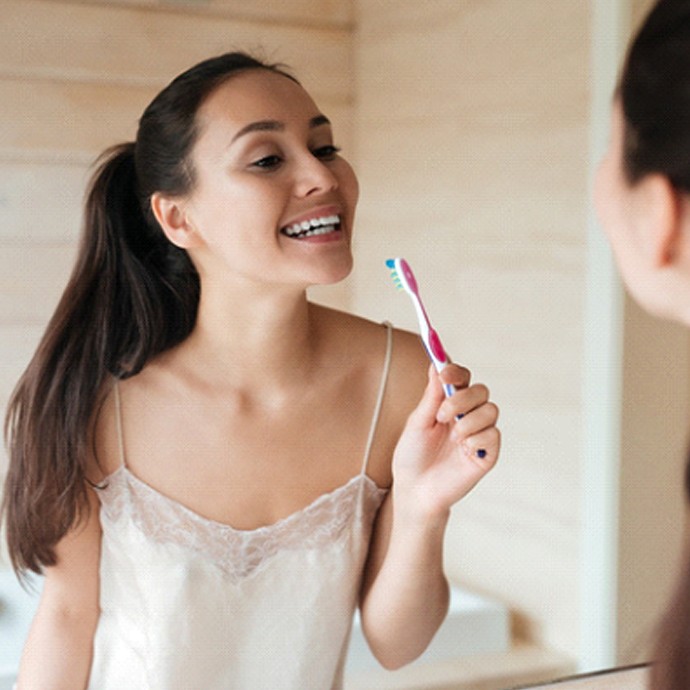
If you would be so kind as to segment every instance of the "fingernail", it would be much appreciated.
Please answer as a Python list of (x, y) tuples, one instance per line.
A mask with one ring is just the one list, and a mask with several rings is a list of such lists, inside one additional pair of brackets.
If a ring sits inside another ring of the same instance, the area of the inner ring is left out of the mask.
[(477, 457), (481, 459), (485, 458), (487, 454), (487, 451), (484, 449), (478, 449), (476, 452)]
[(437, 412), (436, 418), (437, 422), (442, 423), (446, 423), (450, 421), (448, 414), (444, 409), (442, 409)]
[(458, 421), (462, 419), (465, 416), (464, 413), (460, 413), (455, 416), (455, 420)]

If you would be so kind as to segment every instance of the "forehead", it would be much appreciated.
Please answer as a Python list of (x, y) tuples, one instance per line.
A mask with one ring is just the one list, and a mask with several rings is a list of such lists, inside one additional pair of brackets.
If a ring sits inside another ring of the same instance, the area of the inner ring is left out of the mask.
[(199, 109), (197, 120), (202, 132), (217, 125), (221, 125), (226, 130), (240, 129), (249, 123), (264, 120), (274, 120), (286, 123), (308, 123), (319, 111), (316, 105), (303, 87), (287, 77), (264, 69), (256, 69), (243, 72), (228, 79), (212, 92)]

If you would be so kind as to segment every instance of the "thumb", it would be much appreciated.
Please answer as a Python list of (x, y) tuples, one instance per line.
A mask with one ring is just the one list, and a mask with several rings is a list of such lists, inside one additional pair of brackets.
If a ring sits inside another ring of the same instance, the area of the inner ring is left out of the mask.
[(441, 382), (437, 373), (433, 365), (430, 365), (428, 372), (428, 380), (427, 385), (417, 406), (412, 412), (408, 419), (409, 424), (419, 428), (433, 427), (436, 423), (436, 416), (439, 407), (445, 398)]

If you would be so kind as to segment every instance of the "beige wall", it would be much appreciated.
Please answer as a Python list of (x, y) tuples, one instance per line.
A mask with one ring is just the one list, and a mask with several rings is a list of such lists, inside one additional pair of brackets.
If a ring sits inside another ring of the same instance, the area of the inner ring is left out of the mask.
[(651, 317), (626, 297), (623, 372), (623, 409), (621, 435), (620, 497), (618, 551), (618, 606), (617, 637), (618, 661), (623, 665), (647, 660), (659, 615), (669, 595), (679, 568), (684, 510), (683, 499), (683, 467), (686, 455), (690, 414), (690, 344), (687, 329)]
[[(502, 409), (504, 450), (500, 468), (455, 510), (447, 542), (447, 567), (452, 579), (502, 599), (512, 607), (521, 636), (578, 655), (582, 578), (595, 577), (581, 557), (582, 499), (588, 488), (581, 483), (584, 306), (588, 189), (591, 22), (590, 3), (541, 0), (355, 0), (271, 0), (253, 4), (240, 0), (71, 0), (3, 0), (0, 13), (0, 408), (30, 355), (68, 274), (79, 226), (81, 197), (90, 162), (103, 147), (133, 136), (139, 114), (152, 95), (176, 73), (200, 59), (227, 49), (264, 47), (268, 57), (289, 63), (335, 123), (337, 138), (358, 169), (362, 190), (356, 242), (357, 268), (351, 279), (336, 289), (314, 291), (317, 299), (416, 330), (409, 301), (393, 289), (382, 261), (392, 255), (406, 255), (418, 273), (431, 314), (451, 353), (489, 384)], [(667, 585), (678, 540), (663, 540), (679, 511), (675, 464), (655, 473), (648, 456), (679, 457), (680, 440), (663, 429), (682, 428), (687, 409), (685, 333), (667, 331), (661, 348), (659, 330), (626, 305), (624, 441), (618, 534), (619, 577), (616, 606), (621, 659), (645, 636)], [(645, 364), (661, 353), (681, 366), (661, 367), (647, 377)], [(651, 397), (646, 386), (661, 382), (661, 394)], [(637, 568), (643, 555), (652, 559), (654, 567)], [(638, 17), (646, 0), (631, 0)], [(640, 431), (656, 419), (649, 435)]]

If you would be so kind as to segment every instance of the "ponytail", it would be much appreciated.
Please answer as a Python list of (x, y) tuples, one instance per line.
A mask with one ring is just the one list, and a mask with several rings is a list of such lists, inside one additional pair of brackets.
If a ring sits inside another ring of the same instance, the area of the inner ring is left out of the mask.
[(123, 378), (137, 373), (153, 356), (185, 339), (194, 325), (199, 293), (198, 275), (185, 252), (168, 242), (159, 229), (148, 222), (137, 194), (133, 144), (123, 144), (106, 151), (92, 179), (87, 198), (83, 237), (73, 273), (35, 354), (11, 397), (5, 422), (5, 434), (11, 460), (1, 510), (6, 519), (8, 548), (12, 565), (19, 574), (56, 564), (55, 544), (87, 515), (87, 466), (94, 413), (101, 404), (106, 380), (112, 376)]

